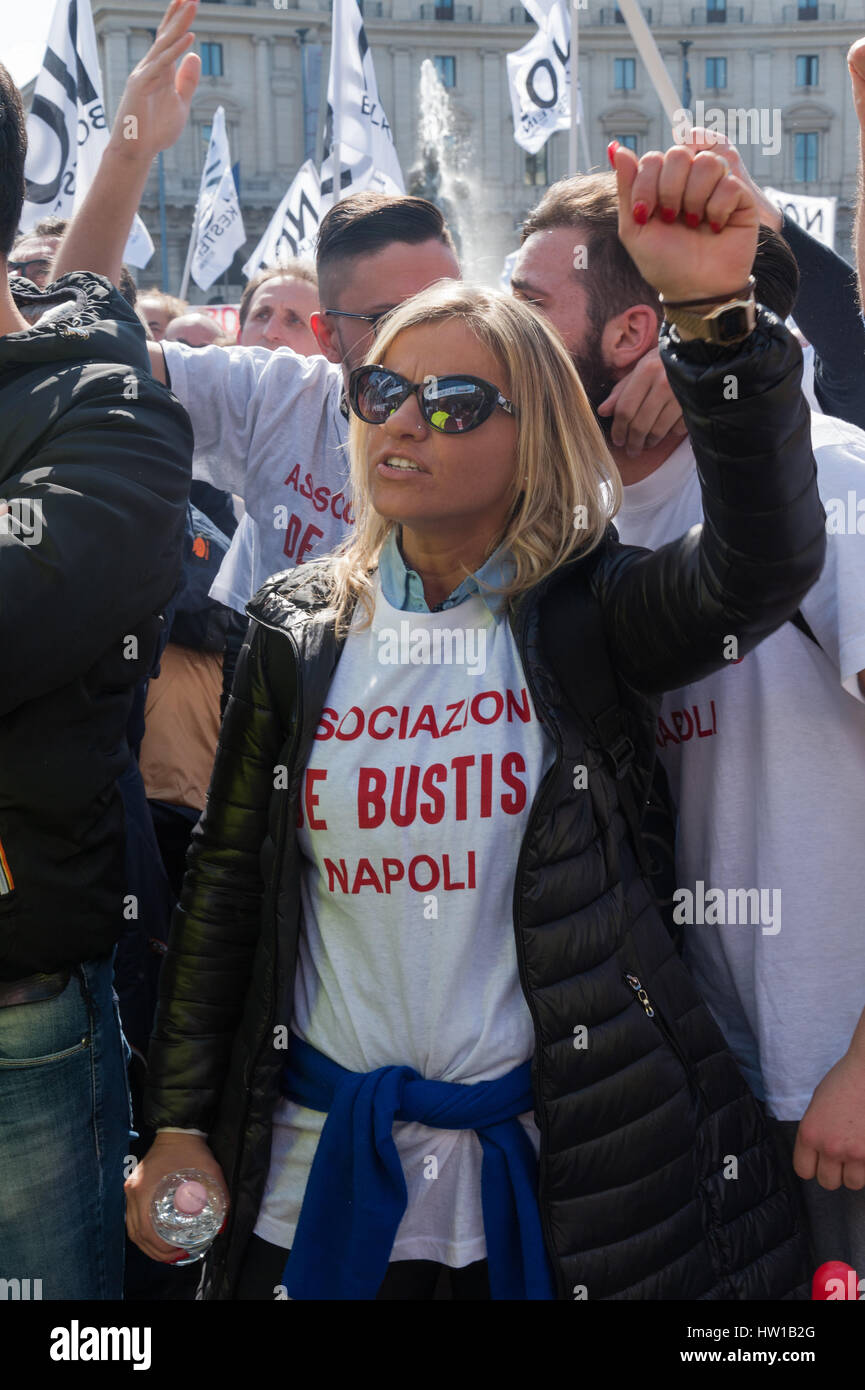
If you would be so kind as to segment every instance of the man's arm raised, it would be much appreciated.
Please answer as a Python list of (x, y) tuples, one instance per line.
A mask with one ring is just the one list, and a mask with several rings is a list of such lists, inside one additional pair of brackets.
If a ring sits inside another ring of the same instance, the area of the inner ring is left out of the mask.
[[(108, 145), (90, 189), (59, 246), (54, 270), (55, 278), (73, 270), (90, 270), (105, 276), (117, 284), (126, 243), (155, 156), (175, 143), (184, 128), (200, 73), (200, 56), (187, 52), (196, 37), (189, 30), (197, 12), (198, 0), (172, 0), (161, 22), (153, 45), (129, 76), (121, 98)], [(151, 344), (151, 365), (154, 377), (166, 381), (163, 353), (157, 344)]]

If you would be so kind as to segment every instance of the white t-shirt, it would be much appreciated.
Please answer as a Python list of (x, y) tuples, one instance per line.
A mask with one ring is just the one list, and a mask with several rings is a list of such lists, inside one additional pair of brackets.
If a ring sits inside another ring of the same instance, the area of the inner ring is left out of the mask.
[[(664, 697), (656, 739), (678, 807), (677, 885), (694, 893), (695, 924), (684, 926), (686, 960), (750, 1083), (760, 1093), (761, 1078), (771, 1113), (782, 1120), (800, 1120), (819, 1081), (847, 1049), (865, 1002), (865, 894), (863, 890), (863, 845), (865, 841), (865, 708), (855, 675), (865, 667), (865, 433), (828, 415), (812, 415), (812, 437), (821, 496), (827, 512), (827, 556), (823, 573), (802, 602), (801, 609), (823, 651), (788, 622), (735, 665)], [(627, 488), (616, 523), (623, 542), (656, 549), (702, 521), (701, 495), (691, 445), (686, 439), (656, 472)], [(716, 887), (725, 893), (725, 915), (729, 918), (729, 889), (780, 890), (779, 911), (735, 913), (735, 925), (697, 924), (697, 899)], [(840, 502), (850, 518), (849, 491), (861, 500), (860, 534), (836, 534)]]
[(209, 591), (209, 596), (245, 616), (245, 606), (257, 589), (253, 579), (256, 572), (256, 551), (259, 545), (258, 527), (246, 511), (239, 522), (227, 551)]
[[(477, 594), (442, 613), (395, 610), (378, 589), (373, 627), (350, 632), (331, 685), (302, 787), (302, 922), (291, 1029), (348, 1070), (365, 1073), (391, 1063), (410, 1066), (427, 1079), (469, 1083), (501, 1077), (533, 1056), (535, 1032), (518, 976), (513, 916), (516, 865), (536, 789), (555, 756), (554, 744), (537, 720), (508, 621), (497, 622)], [(390, 1258), (425, 1259), (460, 1267), (486, 1257), (480, 1194), (481, 1146), (476, 1134), (397, 1121), (392, 1131), (407, 1183), (408, 1203)], [(324, 1115), (283, 1100), (277, 1104), (269, 1178), (255, 1230), (263, 1239), (290, 1249)], [(466, 655), (477, 674), (449, 664), (405, 664), (412, 645), (458, 627), (466, 634)], [(520, 1119), (538, 1151), (540, 1136), (530, 1112)], [(379, 659), (389, 650), (394, 664)]]
[[(302, 357), (287, 348), (208, 347), (195, 350), (179, 343), (162, 343), (172, 391), (190, 415), (194, 436), (193, 476), (242, 496), (249, 521), (238, 530), (219, 574), (210, 595), (239, 610), (268, 577), (332, 550), (344, 537), (353, 520), (348, 491), (347, 423), (339, 408), (343, 385), (342, 368), (320, 356)], [(240, 603), (222, 596), (226, 592), (242, 597), (230, 575), (235, 568), (252, 584)]]

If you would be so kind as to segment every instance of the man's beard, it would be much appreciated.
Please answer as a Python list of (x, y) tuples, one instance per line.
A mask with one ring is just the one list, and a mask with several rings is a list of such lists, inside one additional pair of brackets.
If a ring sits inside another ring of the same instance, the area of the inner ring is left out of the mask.
[(610, 368), (604, 363), (601, 347), (601, 332), (594, 330), (580, 352), (572, 352), (571, 357), (580, 379), (596, 420), (609, 444), (612, 428), (612, 416), (601, 417), (597, 413), (597, 409), (610, 394), (616, 383), (611, 374)]

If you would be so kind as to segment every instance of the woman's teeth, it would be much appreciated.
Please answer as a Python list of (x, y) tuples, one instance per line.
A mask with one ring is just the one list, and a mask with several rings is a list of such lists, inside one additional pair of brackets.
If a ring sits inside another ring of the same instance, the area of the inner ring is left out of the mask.
[(416, 471), (422, 471), (416, 464), (408, 460), (400, 458), (389, 458), (385, 460), (386, 466), (402, 469)]

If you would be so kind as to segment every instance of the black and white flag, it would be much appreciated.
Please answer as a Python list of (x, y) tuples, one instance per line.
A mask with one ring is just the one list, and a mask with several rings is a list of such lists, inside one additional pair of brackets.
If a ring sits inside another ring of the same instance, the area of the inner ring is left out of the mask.
[[(82, 202), (92, 181), (110, 137), (102, 96), (102, 84), (90, 0), (57, 0), (42, 68), (38, 74), (27, 124), (28, 148), (25, 167), (26, 191), (20, 226), (26, 232), (48, 215), (71, 218)], [(153, 253), (153, 244), (140, 218), (136, 216), (124, 254), (124, 260), (139, 268), (147, 265)]]
[(271, 220), (261, 239), (243, 269), (244, 276), (249, 279), (261, 269), (276, 267), (295, 257), (310, 258), (314, 256), (316, 238), (320, 217), (320, 177), (313, 160), (307, 160), (301, 167)]
[(321, 169), (321, 214), (343, 197), (369, 188), (395, 195), (404, 194), (405, 188), (390, 126), (380, 103), (371, 53), (356, 0), (333, 0), (332, 40), (325, 139), (326, 156)]
[(202, 175), (194, 233), (195, 241), (191, 264), (191, 275), (202, 290), (207, 290), (231, 264), (238, 249), (244, 244), (246, 237), (232, 169), (225, 123), (224, 107), (219, 106), (214, 115), (206, 160)]
[[(525, 8), (538, 25), (538, 32), (520, 51), (506, 55), (516, 143), (530, 153), (537, 153), (552, 133), (569, 128), (570, 121), (570, 54), (571, 28), (569, 0), (524, 0)], [(582, 105), (578, 95), (578, 119), (582, 122)]]

